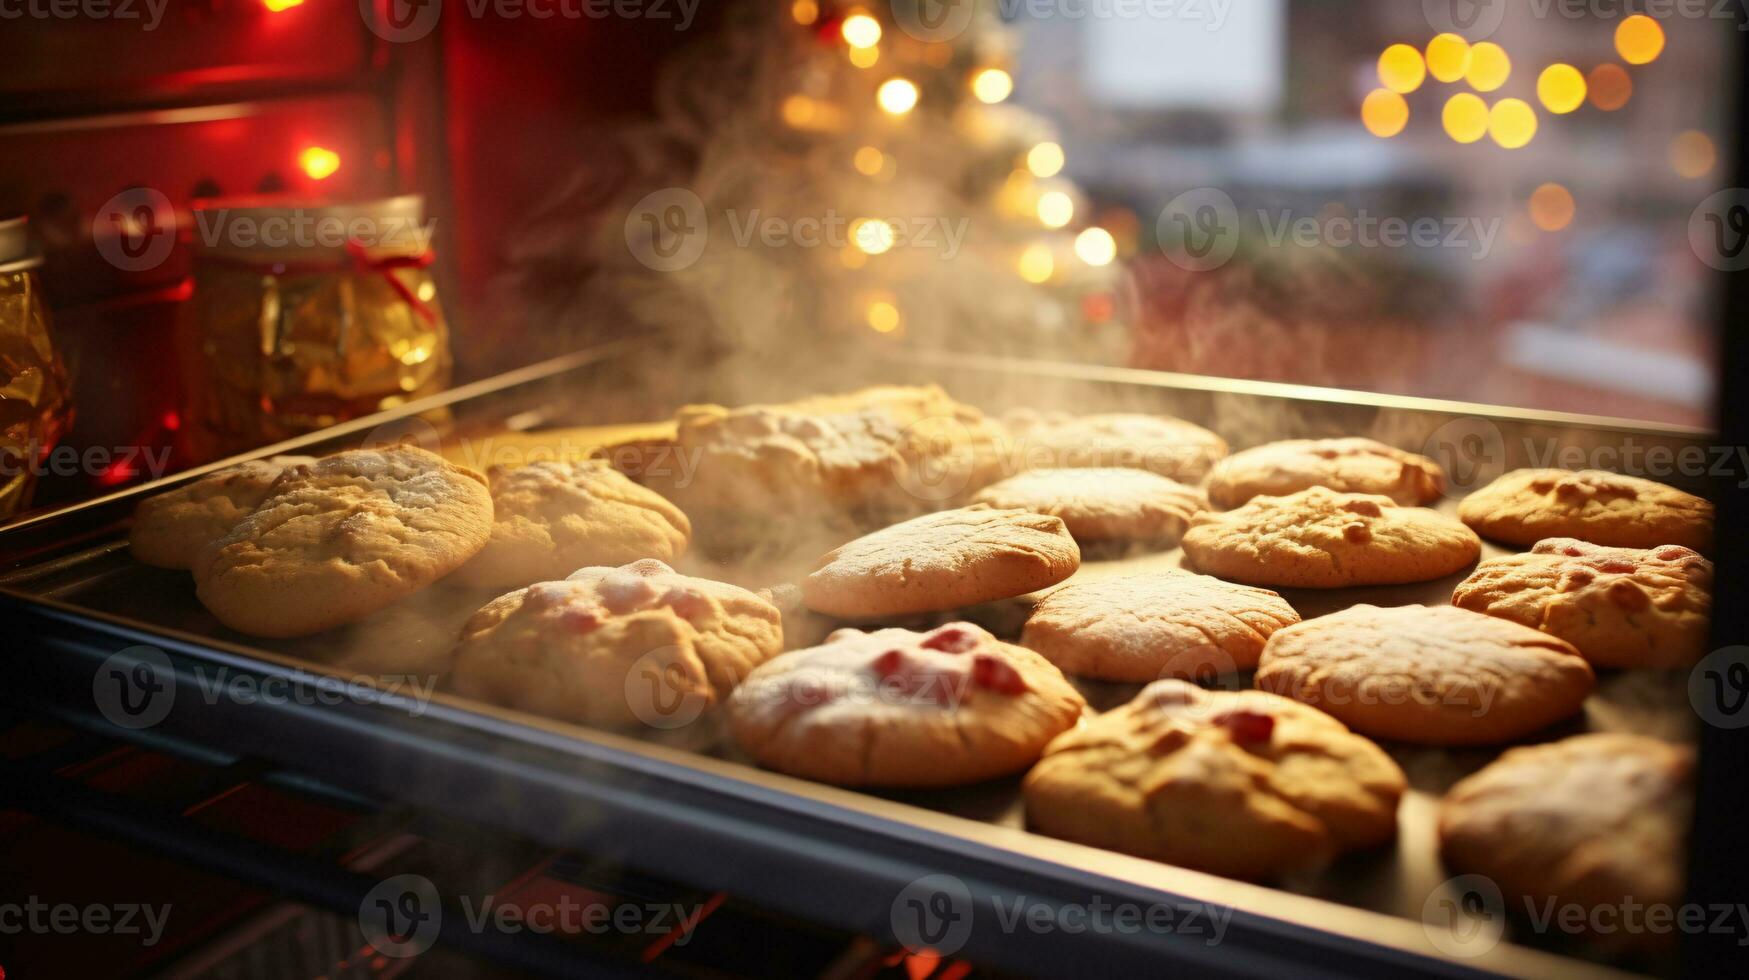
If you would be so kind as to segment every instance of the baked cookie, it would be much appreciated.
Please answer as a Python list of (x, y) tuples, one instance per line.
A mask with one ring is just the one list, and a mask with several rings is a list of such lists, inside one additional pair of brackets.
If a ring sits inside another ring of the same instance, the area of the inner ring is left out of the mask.
[(1420, 505), (1439, 499), (1445, 484), (1445, 472), (1436, 461), (1366, 438), (1284, 440), (1242, 451), (1220, 462), (1214, 469), (1208, 484), (1209, 499), (1219, 508), (1234, 508), (1257, 496), (1285, 496), (1314, 486), (1343, 492), (1384, 495), (1401, 505)]
[(1146, 682), (1164, 678), (1196, 679), (1255, 668), (1267, 638), (1280, 628), (1301, 622), (1295, 610), (1275, 592), (1225, 582), (1211, 577), (1173, 570), (1066, 585), (1053, 591), (1037, 604), (1023, 631), (1021, 644), (1038, 652), (1067, 673), (1119, 682)]
[(845, 786), (925, 787), (959, 785), (1003, 776), (1027, 768), (1055, 736), (1077, 724), (1086, 704), (1054, 666), (1030, 651), (1001, 642), (970, 623), (954, 623), (924, 633), (892, 628), (869, 633), (849, 629), (833, 632), (824, 645), (783, 654), (754, 671), (729, 699), (731, 726), (739, 745), (760, 764), (792, 775)]
[(583, 568), (564, 581), (542, 582), (491, 600), (464, 627), (448, 682), (451, 689), (461, 695), (558, 720), (616, 728), (690, 721), (698, 711), (721, 700), (755, 667), (782, 650), (781, 616), (775, 607), (751, 592), (728, 584), (682, 575), (653, 558), (616, 568)]
[(385, 448), (351, 450), (285, 470), (256, 509), (199, 554), (193, 567), (199, 600), (226, 626), (255, 636), (282, 637), (305, 635), (359, 620), (427, 586), (463, 565), (486, 545), (492, 522), (492, 501), (483, 476), (416, 447), (403, 445)]
[(1361, 734), (1426, 745), (1485, 745), (1515, 740), (1579, 713), (1595, 681), (1591, 668), (1570, 644), (1525, 626), (1453, 607), (1410, 606), (1382, 608), (1364, 604), (1280, 630), (1266, 644), (1255, 679), (1255, 686), (1323, 709)]
[(1193, 515), (1207, 506), (1200, 491), (1146, 470), (1121, 468), (1032, 469), (982, 489), (972, 500), (998, 508), (1019, 509), (1060, 517), (1077, 542), (1116, 541), (1145, 541), (1169, 546), (1178, 542)]
[(1580, 735), (1552, 743), (1516, 748), (1454, 786), (1440, 805), (1439, 832), (1442, 858), (1452, 871), (1486, 876), (1497, 885), (1510, 907), (1529, 900), (1539, 908), (1551, 899), (1589, 909), (1632, 902), (1642, 907), (1675, 906), (1683, 899), (1685, 841), (1693, 803), (1693, 750), (1637, 735), (1604, 733)]
[(922, 516), (858, 538), (822, 556), (801, 584), (804, 601), (814, 611), (846, 619), (865, 619), (949, 610), (1024, 594), (1061, 582), (1078, 570), (1080, 549), (1059, 518), (1013, 509), (996, 509), (981, 504)]
[(585, 566), (616, 566), (647, 557), (670, 562), (684, 553), (690, 536), (690, 522), (680, 510), (656, 492), (640, 486), (602, 460), (539, 462), (513, 469), (494, 469), (488, 474), (494, 507), (494, 523), (488, 545), (455, 575), (459, 583), (483, 588), (504, 589), (561, 578)]
[(1709, 501), (1654, 481), (1597, 470), (1523, 469), (1509, 472), (1465, 498), (1459, 505), (1459, 518), (1486, 537), (1509, 544), (1528, 546), (1546, 538), (1568, 537), (1608, 546), (1650, 549), (1673, 544), (1699, 551), (1710, 550), (1715, 509)]
[(1077, 416), (1062, 412), (1040, 412), (1023, 408), (1003, 416), (1015, 443), (1010, 455), (1019, 457), (1028, 468), (1137, 468), (1190, 484), (1201, 480), (1215, 462), (1225, 456), (1229, 448), (1223, 438), (1203, 428), (1176, 418), (1144, 414), (1100, 414)]
[(137, 506), (129, 540), (133, 558), (149, 565), (177, 569), (191, 568), (202, 548), (226, 534), (265, 498), (272, 484), (287, 467), (312, 464), (317, 459), (306, 456), (277, 456), (262, 460), (252, 460), (210, 474), (174, 490), (145, 499)]
[(765, 545), (793, 537), (798, 530), (828, 528), (842, 532), (864, 530), (958, 502), (997, 476), (1001, 428), (974, 408), (958, 403), (937, 387), (884, 386), (844, 395), (732, 409), (712, 405), (688, 406), (677, 413), (674, 452), (681, 464), (667, 477), (649, 470), (640, 478), (682, 507), (712, 548)]
[(1412, 583), (1441, 578), (1474, 563), (1480, 553), (1480, 540), (1467, 527), (1431, 509), (1401, 506), (1384, 496), (1343, 493), (1316, 486), (1284, 497), (1258, 497), (1234, 511), (1199, 513), (1182, 540), (1185, 555), (1196, 570), (1235, 581), (1264, 586), (1319, 588)]
[(1132, 701), (1055, 740), (1024, 781), (1027, 820), (1033, 828), (1053, 836), (1233, 877), (1260, 878), (1324, 865), (1339, 852), (1377, 846), (1395, 837), (1397, 805), (1406, 787), (1403, 773), (1386, 753), (1327, 714), (1266, 693), (1208, 691), (1179, 680), (1162, 680), (1149, 685)]
[(1567, 538), (1540, 541), (1531, 552), (1486, 560), (1453, 592), (1453, 605), (1529, 626), (1572, 643), (1593, 666), (1609, 668), (1688, 668), (1706, 653), (1711, 605), (1713, 563), (1690, 549), (1674, 545), (1648, 550), (1605, 547)]

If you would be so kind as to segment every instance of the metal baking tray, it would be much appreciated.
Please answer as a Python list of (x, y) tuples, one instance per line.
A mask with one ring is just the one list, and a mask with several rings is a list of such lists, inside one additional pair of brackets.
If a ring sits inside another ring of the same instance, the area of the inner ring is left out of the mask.
[[(1515, 933), (1478, 955), (1448, 956), (1422, 918), (1447, 895), (1434, 841), (1435, 805), (1450, 784), (1490, 761), (1501, 749), (1449, 750), (1386, 745), (1410, 777), (1396, 845), (1378, 853), (1350, 855), (1326, 872), (1269, 885), (1239, 882), (1036, 835), (1026, 831), (1016, 778), (940, 792), (851, 792), (759, 770), (740, 757), (710, 714), (682, 730), (641, 735), (581, 729), (437, 693), (427, 702), (399, 683), (352, 687), (345, 698), (250, 699), (209, 695), (213, 677), (257, 685), (313, 676), (428, 678), (442, 670), (450, 640), (466, 615), (491, 596), (441, 585), (366, 623), (297, 641), (263, 641), (224, 630), (197, 602), (187, 574), (138, 565), (126, 554), (126, 522), (138, 500), (235, 461), (229, 460), (0, 528), (0, 626), (12, 650), (10, 696), (33, 709), (105, 728), (94, 681), (108, 656), (142, 643), (163, 652), (179, 692), (149, 737), (196, 753), (262, 757), (357, 792), (439, 810), (561, 846), (582, 846), (701, 886), (721, 888), (835, 925), (893, 938), (917, 879), (947, 875), (969, 928), (951, 934), (967, 957), (1025, 972), (1187, 968), (1209, 975), (1293, 974), (1594, 976), (1619, 968), (1662, 975), (1675, 969), (1668, 955), (1606, 963), (1588, 946)], [(1364, 434), (1447, 458), (1459, 484), (1474, 486), (1499, 469), (1617, 453), (1625, 471), (1655, 446), (1674, 452), (1707, 441), (1703, 432), (1612, 420), (1274, 384), (933, 352), (844, 357), (835, 371), (760, 381), (758, 400), (775, 400), (875, 383), (942, 383), (955, 397), (994, 412), (1018, 406), (1170, 413), (1213, 428), (1239, 448), (1281, 438)], [(685, 401), (752, 399), (723, 381), (731, 372), (646, 372), (637, 344), (613, 344), (569, 355), (250, 454), (332, 451), (386, 436), (420, 435), (449, 451), (571, 426), (605, 426), (664, 418)], [(1582, 717), (1537, 740), (1588, 730), (1628, 730), (1686, 742), (1695, 736), (1684, 674), (1631, 671), (1603, 675)], [(1126, 904), (1173, 909), (1180, 931), (1019, 927), (994, 909), (1070, 910)], [(1354, 604), (1446, 603), (1460, 575), (1418, 586), (1284, 591), (1306, 619)], [(691, 556), (681, 569), (757, 588), (791, 582), (812, 553), (729, 562)], [(1081, 579), (1178, 565), (1177, 551), (1087, 556)], [(1012, 639), (1030, 606), (1025, 597), (957, 613)], [(797, 608), (785, 609), (787, 646), (810, 644), (833, 624)], [(1124, 702), (1138, 685), (1080, 684), (1097, 710)], [(1211, 916), (1230, 916), (1217, 943)]]

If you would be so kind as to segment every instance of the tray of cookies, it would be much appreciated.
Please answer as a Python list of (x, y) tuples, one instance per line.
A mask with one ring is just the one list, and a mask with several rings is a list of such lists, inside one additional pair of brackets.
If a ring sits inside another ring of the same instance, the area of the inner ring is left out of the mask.
[[(213, 669), (347, 683), (348, 698), (177, 702), (151, 723), (158, 735), (309, 767), (337, 783), (451, 809), (549, 838), (619, 836), (636, 857), (938, 952), (950, 943), (1025, 969), (1088, 955), (1236, 974), (1296, 965), (1309, 949), (1339, 972), (1550, 975), (1671, 969), (1671, 930), (1598, 928), (1593, 909), (1681, 903), (1683, 846), (1694, 782), (1688, 672), (1704, 653), (1711, 587), (1709, 504), (1683, 487), (1583, 463), (1682, 456), (1703, 432), (1268, 384), (946, 354), (893, 355), (830, 376), (769, 383), (757, 405), (679, 380), (630, 386), (617, 349), (581, 353), (0, 531), (0, 605), (12, 631), (41, 641), (17, 688), (73, 714), (116, 721), (101, 672), (144, 665), (183, 680)], [(1043, 931), (974, 911), (1005, 896), (1057, 910), (1110, 901), (1225, 919), (1226, 938), (1201, 947), (1175, 929)]]

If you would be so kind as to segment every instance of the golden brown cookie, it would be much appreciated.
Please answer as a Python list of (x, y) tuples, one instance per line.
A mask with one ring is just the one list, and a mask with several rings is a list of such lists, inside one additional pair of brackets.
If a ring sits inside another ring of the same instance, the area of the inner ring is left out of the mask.
[(663, 475), (646, 468), (640, 478), (682, 507), (709, 545), (718, 548), (762, 544), (824, 527), (842, 531), (863, 530), (958, 502), (995, 477), (1001, 428), (976, 409), (957, 402), (937, 387), (882, 386), (845, 395), (731, 409), (712, 405), (689, 406), (678, 412), (672, 472)]
[(1032, 469), (982, 489), (972, 500), (998, 508), (1019, 509), (1060, 517), (1078, 543), (1105, 541), (1136, 541), (1170, 545), (1177, 543), (1193, 515), (1207, 506), (1200, 491), (1146, 470), (1121, 468)]
[(1114, 681), (1143, 683), (1163, 678), (1200, 679), (1255, 668), (1266, 640), (1278, 629), (1300, 622), (1299, 614), (1276, 593), (1175, 570), (1063, 585), (1041, 600), (1026, 624), (1021, 642), (1071, 674)]
[(465, 563), (484, 547), (492, 526), (492, 502), (483, 477), (419, 448), (405, 445), (343, 452), (285, 470), (256, 509), (199, 554), (193, 567), (199, 600), (224, 624), (243, 633), (271, 637), (299, 636), (357, 621), (422, 589)]
[(1039, 412), (1023, 408), (1009, 413), (1003, 419), (1014, 440), (1008, 455), (1029, 468), (1137, 468), (1190, 484), (1201, 480), (1228, 449), (1226, 442), (1213, 432), (1179, 419), (1147, 414), (1099, 414), (1078, 416), (1060, 412)]
[(131, 553), (137, 561), (156, 566), (177, 569), (191, 568), (202, 548), (226, 534), (265, 498), (272, 484), (287, 467), (316, 463), (314, 456), (277, 456), (262, 460), (251, 460), (213, 473), (171, 491), (145, 499), (137, 506), (129, 541)]
[(1452, 607), (1409, 606), (1382, 608), (1364, 604), (1280, 630), (1266, 644), (1255, 679), (1256, 687), (1319, 707), (1358, 732), (1374, 737), (1430, 745), (1485, 745), (1514, 740), (1577, 714), (1594, 683), (1593, 671), (1570, 644), (1519, 624)]
[(1324, 865), (1339, 852), (1381, 845), (1396, 836), (1396, 808), (1405, 788), (1404, 774), (1385, 752), (1324, 713), (1267, 693), (1207, 691), (1180, 680), (1162, 680), (1149, 685), (1132, 701), (1055, 740), (1024, 781), (1028, 824), (1045, 834), (1234, 877), (1259, 878)]
[(1568, 537), (1608, 546), (1649, 549), (1673, 544), (1704, 552), (1711, 547), (1714, 509), (1709, 501), (1654, 481), (1597, 470), (1523, 469), (1509, 472), (1463, 499), (1458, 510), (1461, 519), (1487, 538), (1527, 547), (1545, 538)]
[(1019, 510), (991, 508), (982, 504), (918, 517), (854, 540), (822, 556), (801, 584), (804, 601), (814, 611), (846, 619), (867, 619), (947, 610), (1022, 595), (1065, 580), (1079, 568), (1079, 549), (1059, 518)]
[(1401, 506), (1384, 496), (1343, 493), (1316, 487), (1283, 497), (1257, 497), (1235, 511), (1199, 513), (1181, 542), (1186, 557), (1196, 570), (1235, 581), (1264, 586), (1319, 588), (1410, 583), (1436, 579), (1465, 568), (1479, 557), (1480, 541), (1467, 527), (1431, 509)]
[(781, 616), (775, 607), (751, 592), (723, 583), (681, 575), (656, 559), (644, 559), (619, 568), (594, 567), (579, 570), (565, 581), (539, 583), (487, 602), (464, 627), (448, 683), (459, 694), (549, 718), (604, 727), (679, 727), (725, 697), (748, 672), (782, 650)]
[(1014, 773), (1030, 765), (1053, 737), (1075, 725), (1085, 707), (1083, 699), (1053, 666), (1030, 651), (1001, 642), (971, 623), (954, 623), (923, 633), (893, 628), (870, 633), (847, 629), (833, 633), (824, 645), (783, 654), (753, 672), (729, 699), (732, 730), (741, 747), (762, 765), (796, 776), (847, 786), (922, 787), (960, 785)]
[(1434, 460), (1366, 438), (1284, 440), (1242, 451), (1218, 463), (1208, 482), (1209, 499), (1219, 508), (1234, 508), (1257, 496), (1285, 496), (1314, 486), (1342, 492), (1384, 495), (1401, 505), (1422, 505), (1440, 498), (1445, 482), (1444, 470)]
[(1567, 537), (1540, 541), (1531, 552), (1486, 560), (1454, 591), (1453, 605), (1526, 625), (1570, 642), (1597, 668), (1688, 668), (1706, 653), (1712, 599), (1713, 563), (1688, 548), (1672, 545), (1650, 550), (1602, 547)]
[(491, 537), (482, 552), (455, 574), (458, 583), (482, 588), (505, 589), (540, 581), (559, 579), (584, 566), (618, 566), (646, 557), (670, 562), (685, 552), (691, 526), (684, 513), (660, 495), (637, 484), (602, 460), (538, 462), (514, 469), (493, 469), (489, 474), (495, 514)]
[(1582, 734), (1556, 742), (1511, 749), (1490, 765), (1455, 785), (1442, 802), (1439, 819), (1441, 855), (1451, 871), (1489, 877), (1512, 906), (1573, 903), (1587, 911), (1600, 906), (1674, 906), (1682, 901), (1686, 836), (1693, 804), (1693, 751), (1634, 734)]

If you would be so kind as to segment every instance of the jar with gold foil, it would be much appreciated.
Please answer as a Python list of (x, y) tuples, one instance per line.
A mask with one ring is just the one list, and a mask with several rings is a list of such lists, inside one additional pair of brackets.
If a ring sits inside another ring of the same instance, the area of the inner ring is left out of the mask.
[(53, 339), (50, 318), (37, 272), (42, 260), (30, 246), (24, 217), (0, 221), (0, 521), (26, 508), (42, 463), (71, 425), (72, 415), (68, 377)]
[(448, 332), (430, 272), (432, 257), (421, 197), (403, 196), (368, 202), (315, 205), (211, 202), (195, 210), (185, 232), (194, 251), (194, 287), (178, 325), (188, 404), (183, 428), (194, 456), (205, 461), (386, 409), (443, 390), (448, 384), (452, 365)]

